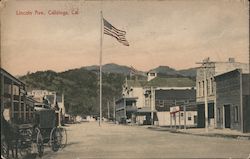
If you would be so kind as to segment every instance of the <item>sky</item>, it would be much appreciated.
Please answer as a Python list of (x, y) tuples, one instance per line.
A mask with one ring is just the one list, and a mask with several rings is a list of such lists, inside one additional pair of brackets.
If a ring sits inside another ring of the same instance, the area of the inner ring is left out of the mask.
[[(23, 75), (29, 72), (48, 70), (53, 70), (59, 72), (75, 68), (92, 65), (99, 65), (101, 20), (100, 13), (102, 9), (104, 18), (117, 28), (126, 31), (126, 38), (131, 46), (128, 47), (123, 45), (111, 36), (104, 35), (102, 48), (103, 58), (102, 63), (116, 63), (121, 65), (132, 66), (138, 70), (147, 71), (160, 65), (169, 66), (176, 69), (187, 69), (193, 67), (197, 67), (197, 63), (208, 57), (214, 61), (227, 61), (229, 57), (234, 57), (236, 61), (248, 63), (249, 55), (249, 12), (248, 2), (243, 0), (212, 0), (208, 1), (196, 0), (191, 0), (131, 1), (117, 1), (113, 0), (107, 1), (61, 0), (45, 1), (19, 0), (8, 1), (2, 6), (1, 13), (1, 64), (4, 69), (14, 75)], [(70, 15), (48, 15), (53, 10), (63, 12), (67, 11)], [(20, 15), (19, 12), (32, 12), (32, 15)], [(72, 11), (78, 11), (78, 14), (72, 14)], [(43, 12), (43, 16), (37, 14)]]

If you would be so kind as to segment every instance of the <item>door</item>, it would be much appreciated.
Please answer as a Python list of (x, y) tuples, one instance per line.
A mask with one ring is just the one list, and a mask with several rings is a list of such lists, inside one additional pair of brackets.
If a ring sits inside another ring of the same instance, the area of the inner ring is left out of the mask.
[(231, 122), (230, 107), (230, 105), (224, 105), (224, 114), (225, 124), (225, 128), (230, 128)]

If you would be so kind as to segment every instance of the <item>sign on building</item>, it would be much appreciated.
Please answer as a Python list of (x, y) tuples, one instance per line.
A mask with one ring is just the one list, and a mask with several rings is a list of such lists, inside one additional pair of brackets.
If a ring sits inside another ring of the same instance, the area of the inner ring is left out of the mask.
[(170, 113), (173, 114), (180, 111), (180, 106), (173, 106), (175, 107), (170, 107)]

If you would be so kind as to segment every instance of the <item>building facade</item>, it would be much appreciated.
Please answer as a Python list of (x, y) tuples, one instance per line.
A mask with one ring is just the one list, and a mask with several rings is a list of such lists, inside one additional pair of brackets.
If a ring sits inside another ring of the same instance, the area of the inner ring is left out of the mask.
[(250, 132), (250, 95), (249, 74), (243, 73), (241, 69), (238, 69), (231, 71), (215, 76), (216, 86), (216, 99), (217, 107), (216, 105), (217, 113), (217, 118), (216, 122), (217, 124), (217, 128), (229, 128), (231, 129), (240, 131), (244, 133), (246, 132)]
[[(166, 126), (175, 125), (175, 124), (183, 126), (185, 125), (189, 127), (195, 127), (197, 123), (197, 115), (195, 99), (196, 95), (196, 91), (195, 88), (191, 87), (190, 88), (162, 89), (155, 90), (155, 108), (157, 112), (157, 117), (158, 125), (161, 126)], [(175, 114), (171, 116), (170, 109), (172, 107), (176, 107), (174, 106), (179, 106), (180, 108), (180, 112)]]
[[(165, 118), (170, 114), (169, 110), (164, 110), (165, 112), (161, 111), (157, 112), (156, 106), (159, 102), (159, 101), (156, 96), (156, 92), (157, 92), (161, 90), (177, 90), (180, 92), (179, 97), (174, 98), (176, 97), (171, 98), (171, 100), (178, 100), (178, 98), (181, 98), (183, 92), (179, 90), (194, 89), (191, 91), (195, 92), (194, 87), (195, 89), (195, 82), (188, 78), (181, 77), (177, 78), (169, 77), (155, 77), (150, 80), (126, 80), (123, 86), (123, 97), (128, 98), (136, 98), (136, 101), (135, 106), (137, 110), (136, 111), (136, 123), (141, 124), (155, 124), (168, 125), (169, 121), (169, 118)], [(174, 92), (172, 91), (167, 91), (169, 96)], [(151, 76), (157, 76), (157, 74), (155, 74)], [(193, 99), (195, 98), (195, 94), (192, 98)]]
[(1, 73), (1, 116), (3, 116), (5, 120), (11, 123), (18, 124), (22, 124), (31, 122), (32, 120), (34, 108), (34, 100), (26, 96), (27, 94), (25, 86), (25, 84), (3, 69), (2, 68), (0, 69)]
[(137, 98), (129, 97), (123, 97), (117, 100), (116, 99), (115, 106), (115, 118), (116, 122), (121, 123), (127, 123), (129, 122), (134, 123), (136, 122), (136, 118), (137, 109), (136, 104)]
[[(208, 110), (207, 114), (208, 118), (208, 127), (212, 127), (212, 128), (216, 127), (216, 114), (217, 116), (216, 109), (216, 84), (214, 78), (216, 75), (233, 70), (238, 68), (243, 70), (245, 71), (249, 71), (249, 66), (248, 64), (236, 62), (233, 58), (229, 58), (229, 60), (225, 62), (218, 62), (212, 61), (211, 62), (209, 58), (202, 61), (201, 67), (197, 69), (196, 84), (196, 97), (198, 116), (198, 121), (197, 126), (201, 128), (205, 127), (205, 90), (206, 90), (208, 105)], [(205, 85), (206, 83), (206, 87), (205, 89)]]

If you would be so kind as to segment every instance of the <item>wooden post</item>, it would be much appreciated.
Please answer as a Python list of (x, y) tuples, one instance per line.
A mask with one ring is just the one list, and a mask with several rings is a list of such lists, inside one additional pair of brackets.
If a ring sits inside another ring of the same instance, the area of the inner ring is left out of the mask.
[[(13, 94), (13, 81), (11, 81), (11, 119), (15, 118), (14, 117), (14, 107)], [(19, 113), (20, 111), (20, 105), (19, 107)]]
[(181, 129), (181, 121), (180, 114), (181, 112), (179, 110), (179, 129)]
[(186, 105), (184, 103), (184, 128), (186, 131)]
[(1, 75), (1, 113), (3, 113), (4, 109), (4, 99), (5, 101), (4, 94), (4, 75)]
[(151, 113), (151, 125), (154, 125), (154, 119), (153, 121), (154, 116), (154, 112), (152, 111), (154, 111), (153, 104), (153, 100), (154, 96), (153, 93), (153, 89), (154, 88), (150, 87), (151, 94), (150, 95), (150, 99)]
[(176, 113), (173, 113), (174, 117), (175, 126), (175, 130), (177, 128), (176, 123)]
[(113, 98), (113, 118), (114, 124), (116, 121), (116, 109), (115, 98)]
[(126, 112), (126, 97), (124, 97), (124, 112), (125, 124), (126, 122), (127, 117)]
[(172, 114), (170, 112), (170, 124), (172, 130)]

